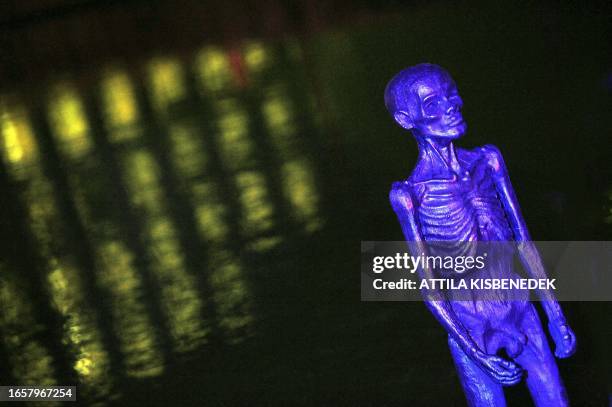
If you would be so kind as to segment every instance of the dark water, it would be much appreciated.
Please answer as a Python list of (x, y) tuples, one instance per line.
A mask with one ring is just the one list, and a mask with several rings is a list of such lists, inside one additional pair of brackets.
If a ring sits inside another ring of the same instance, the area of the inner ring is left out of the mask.
[[(97, 68), (94, 83), (67, 74), (23, 92), (19, 86), (4, 93), (0, 101), (2, 211), (0, 361), (2, 384), (77, 384), (83, 404), (206, 405), (465, 405), (442, 330), (420, 303), (360, 303), (358, 249), (360, 240), (399, 240), (402, 236), (386, 197), (391, 182), (407, 176), (415, 160), (415, 146), (410, 136), (395, 128), (384, 109), (381, 96), (387, 80), (403, 66), (424, 61), (437, 62), (452, 71), (465, 102), (464, 113), (470, 128), (462, 147), (495, 143), (503, 152), (533, 238), (540, 240), (608, 240), (612, 235), (612, 176), (610, 135), (609, 40), (605, 17), (583, 9), (530, 6), (523, 9), (486, 7), (475, 14), (469, 7), (435, 4), (405, 10), (381, 22), (343, 26), (303, 39), (291, 37), (278, 41), (246, 40), (231, 48), (208, 44), (192, 51), (154, 57), (139, 66), (114, 62)], [(579, 353), (559, 365), (574, 405), (605, 406), (610, 390), (612, 323), (609, 303), (568, 303), (564, 309), (579, 339)], [(525, 389), (509, 389), (511, 405), (529, 405)]]

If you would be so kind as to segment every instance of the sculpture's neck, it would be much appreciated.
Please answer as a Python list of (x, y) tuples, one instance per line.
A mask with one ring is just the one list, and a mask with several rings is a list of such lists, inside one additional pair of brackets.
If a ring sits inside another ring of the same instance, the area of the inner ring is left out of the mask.
[(461, 168), (457, 158), (455, 149), (452, 141), (441, 143), (429, 138), (417, 137), (419, 152), (419, 161), (423, 164), (434, 174), (454, 173), (459, 175), (461, 172)]

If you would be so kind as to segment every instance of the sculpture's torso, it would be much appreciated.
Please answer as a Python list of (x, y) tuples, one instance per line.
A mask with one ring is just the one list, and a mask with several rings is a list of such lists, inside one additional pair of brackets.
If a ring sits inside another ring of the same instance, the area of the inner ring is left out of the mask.
[[(428, 173), (428, 169), (436, 166), (418, 164), (409, 179), (405, 182), (409, 185), (415, 206), (416, 219), (422, 238), (429, 243), (428, 248), (431, 255), (476, 256), (476, 250), (482, 250), (474, 242), (496, 242), (485, 246), (485, 250), (496, 252), (489, 255), (486, 268), (478, 272), (476, 278), (518, 278), (513, 266), (513, 247), (514, 236), (495, 186), (493, 169), (484, 148), (478, 148), (470, 151), (457, 149), (457, 158), (461, 168), (460, 174), (449, 173), (432, 175)], [(508, 322), (501, 315), (512, 316), (517, 307), (521, 308), (529, 303), (520, 304), (511, 300), (527, 300), (520, 294), (498, 290), (493, 292), (477, 290), (469, 293), (472, 301), (453, 301), (452, 305), (456, 313), (464, 314), (464, 318), (473, 319), (472, 326), (479, 326), (494, 316), (494, 320)], [(449, 292), (449, 299), (453, 300), (453, 292)], [(465, 300), (466, 294), (462, 293), (461, 298)], [(438, 246), (436, 242), (445, 242)], [(470, 278), (463, 274), (462, 278)]]
[(477, 241), (506, 241), (513, 240), (511, 230), (493, 181), (492, 171), (485, 154), (478, 150), (468, 151), (458, 149), (458, 158), (462, 167), (462, 172), (460, 176), (453, 174), (444, 178), (437, 178), (426, 180), (418, 180), (418, 165), (409, 181), (416, 201), (417, 217), (423, 238), (427, 241), (452, 241), (456, 242)]

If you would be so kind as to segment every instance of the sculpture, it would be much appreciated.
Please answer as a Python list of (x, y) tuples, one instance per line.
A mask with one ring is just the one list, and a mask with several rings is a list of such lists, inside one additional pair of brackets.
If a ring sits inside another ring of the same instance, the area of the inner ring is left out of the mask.
[[(420, 64), (401, 71), (389, 83), (385, 91), (385, 104), (396, 122), (405, 129), (411, 131), (417, 142), (419, 151), (418, 162), (407, 180), (393, 183), (389, 198), (411, 249), (422, 254), (428, 241), (512, 241), (517, 245), (519, 258), (527, 274), (534, 278), (545, 278), (546, 274), (539, 254), (529, 235), (500, 152), (496, 147), (488, 145), (470, 150), (455, 148), (454, 141), (464, 135), (466, 128), (461, 112), (463, 102), (451, 77), (445, 70), (435, 64)], [(455, 301), (442, 297), (425, 299), (427, 306), (448, 333), (448, 342), (469, 406), (505, 406), (503, 386), (518, 384), (524, 376), (534, 403), (537, 407), (568, 406), (567, 395), (539, 318), (532, 303), (527, 300), (515, 301)], [(549, 330), (556, 346), (555, 355), (562, 359), (575, 353), (576, 340), (558, 303), (551, 292), (542, 290), (539, 294), (549, 322)], [(423, 278), (433, 271), (424, 269), (419, 271)], [(503, 272), (510, 273), (513, 265), (509, 262)]]

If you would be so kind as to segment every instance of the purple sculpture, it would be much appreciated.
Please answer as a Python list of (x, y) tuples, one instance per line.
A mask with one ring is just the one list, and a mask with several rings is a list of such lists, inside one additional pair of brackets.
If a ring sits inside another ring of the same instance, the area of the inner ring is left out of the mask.
[[(419, 254), (427, 252), (426, 242), (469, 242), (512, 241), (518, 248), (518, 254), (525, 271), (533, 278), (546, 278), (541, 258), (529, 235), (500, 152), (496, 147), (488, 145), (470, 150), (455, 148), (453, 142), (465, 134), (466, 126), (461, 113), (462, 102), (454, 82), (445, 70), (434, 64), (420, 64), (401, 71), (389, 83), (385, 92), (385, 104), (398, 125), (412, 132), (418, 144), (419, 152), (417, 165), (406, 181), (393, 183), (390, 199), (411, 250)], [(519, 383), (524, 375), (535, 406), (567, 406), (569, 401), (539, 318), (533, 305), (527, 299), (511, 300), (500, 296), (494, 300), (475, 297), (474, 301), (455, 301), (443, 296), (425, 299), (427, 306), (448, 333), (448, 341), (469, 406), (506, 406), (502, 387)], [(548, 322), (549, 331), (556, 345), (555, 355), (562, 359), (575, 353), (576, 339), (551, 291), (539, 291)], [(513, 275), (512, 255), (500, 258), (488, 273), (497, 276)], [(421, 278), (433, 277), (433, 270), (423, 269), (419, 271)]]

